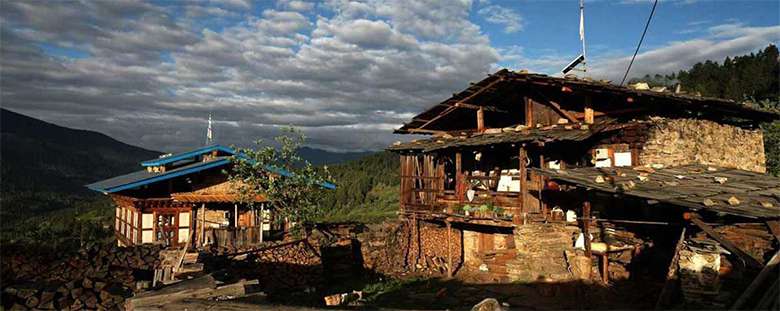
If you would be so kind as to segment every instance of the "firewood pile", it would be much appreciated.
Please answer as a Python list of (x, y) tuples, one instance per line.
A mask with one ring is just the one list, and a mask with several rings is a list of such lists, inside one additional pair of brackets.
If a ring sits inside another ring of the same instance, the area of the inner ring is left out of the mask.
[(73, 256), (58, 260), (48, 260), (42, 257), (25, 256), (20, 254), (2, 258), (3, 279), (2, 302), (4, 308), (14, 310), (37, 309), (77, 310), (84, 309), (116, 309), (137, 289), (138, 285), (149, 283), (142, 281), (137, 283), (136, 276), (143, 270), (150, 270), (160, 263), (157, 255), (161, 248), (160, 246), (144, 246), (125, 248), (106, 244), (83, 249)]
[(270, 244), (264, 244), (262, 248), (233, 256), (211, 256), (204, 258), (205, 270), (209, 271), (224, 270), (231, 275), (262, 280), (260, 286), (265, 290), (272, 291), (280, 289), (298, 289), (317, 286), (321, 284), (322, 272), (322, 263), (318, 243), (311, 239), (304, 239), (293, 241), (283, 241)]

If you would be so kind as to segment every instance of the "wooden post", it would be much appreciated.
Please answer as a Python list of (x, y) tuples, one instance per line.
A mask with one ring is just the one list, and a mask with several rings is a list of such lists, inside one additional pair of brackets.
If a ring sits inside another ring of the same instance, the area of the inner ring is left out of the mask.
[(445, 222), (447, 229), (447, 277), (450, 278), (453, 276), (452, 257), (451, 243), (452, 231), (451, 224), (449, 221), (445, 221)]
[(462, 155), (460, 151), (457, 151), (455, 155), (455, 182), (456, 196), (459, 204), (463, 202), (463, 197), (464, 187), (462, 177)]
[[(585, 201), (583, 204), (583, 235), (585, 247), (585, 254), (589, 261), (592, 260), (591, 244), (590, 235), (590, 224), (591, 216), (590, 212), (591, 208), (591, 205), (589, 201)], [(589, 274), (589, 279), (592, 273), (592, 265), (590, 265), (588, 270)]]
[(265, 208), (264, 210), (265, 203), (261, 203), (260, 206), (260, 222), (259, 239), (259, 243), (263, 243), (264, 239), (264, 224)]
[(522, 224), (524, 216), (525, 211), (525, 207), (526, 197), (528, 193), (527, 180), (527, 172), (526, 167), (527, 151), (524, 144), (520, 147), (518, 161), (519, 161), (520, 183), (520, 193), (518, 197), (519, 203), (519, 213), (514, 213), (517, 214), (513, 218), (513, 223), (517, 225), (518, 224)]
[(205, 203), (203, 203), (201, 207), (202, 212), (201, 215), (201, 235), (200, 244), (201, 246), (205, 245), (205, 234), (206, 230), (205, 217), (206, 212)]
[(237, 229), (239, 227), (238, 220), (238, 209), (237, 204), (234, 204), (234, 227)]
[(593, 124), (594, 122), (594, 111), (592, 107), (591, 98), (590, 96), (586, 96), (585, 99), (584, 118), (584, 122), (587, 124)]
[(479, 132), (483, 132), (485, 130), (484, 117), (484, 110), (481, 106), (477, 111), (476, 116), (477, 114), (477, 129)]
[(525, 115), (525, 125), (528, 127), (534, 127), (533, 108), (533, 104), (532, 100), (528, 97), (524, 97)]
[[(543, 202), (542, 192), (544, 188), (544, 175), (540, 174), (536, 174), (538, 175), (538, 193), (539, 209), (543, 214), (544, 218), (547, 219), (547, 211), (546, 206)], [(543, 149), (540, 149), (540, 154), (539, 158), (540, 162), (540, 169), (544, 169), (545, 159), (543, 153)]]

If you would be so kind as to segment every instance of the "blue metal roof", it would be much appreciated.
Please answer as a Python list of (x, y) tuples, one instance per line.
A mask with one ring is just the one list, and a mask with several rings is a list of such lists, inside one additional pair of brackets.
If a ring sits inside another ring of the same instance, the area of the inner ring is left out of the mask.
[(225, 146), (219, 145), (212, 145), (190, 151), (172, 155), (156, 159), (149, 160), (141, 162), (141, 166), (147, 167), (148, 166), (159, 166), (172, 163), (183, 160), (191, 158), (214, 151), (221, 151), (227, 153), (231, 155), (235, 155), (236, 151), (231, 148)]
[(226, 157), (222, 157), (208, 162), (199, 162), (191, 164), (165, 172), (150, 172), (143, 170), (111, 178), (87, 185), (89, 189), (105, 193), (114, 193), (119, 191), (131, 189), (145, 185), (189, 174), (224, 165), (230, 163), (230, 159)]
[[(185, 175), (228, 164), (230, 163), (229, 157), (222, 156), (207, 162), (196, 162), (163, 172), (151, 172), (143, 170), (111, 178), (87, 185), (89, 189), (105, 193), (114, 193), (120, 191), (136, 188), (145, 185)], [(231, 148), (219, 145), (213, 145), (194, 150), (158, 159), (144, 161), (140, 164), (145, 167), (152, 166), (159, 166), (195, 157), (199, 155), (215, 151), (221, 151), (248, 161), (255, 162), (243, 154), (237, 152)], [(266, 165), (265, 169), (271, 172), (288, 177), (294, 174), (284, 169)], [(327, 189), (336, 189), (336, 185), (329, 182), (324, 182), (319, 185)]]

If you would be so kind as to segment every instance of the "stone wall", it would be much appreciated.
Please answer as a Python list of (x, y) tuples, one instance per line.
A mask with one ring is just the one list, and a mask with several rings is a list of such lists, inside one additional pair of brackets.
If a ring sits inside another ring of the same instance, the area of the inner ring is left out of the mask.
[(696, 163), (734, 168), (764, 173), (766, 170), (762, 130), (749, 130), (730, 125), (720, 124), (709, 120), (653, 118), (647, 128), (646, 139), (639, 153), (639, 165), (661, 164), (665, 166), (676, 166)]
[(565, 251), (574, 252), (573, 243), (573, 237), (580, 232), (579, 228), (558, 223), (538, 224), (527, 224), (515, 228), (515, 244), (517, 248), (517, 259), (506, 266), (511, 279), (521, 282), (552, 281), (563, 281), (573, 279), (572, 275), (568, 270), (568, 266), (565, 255)]

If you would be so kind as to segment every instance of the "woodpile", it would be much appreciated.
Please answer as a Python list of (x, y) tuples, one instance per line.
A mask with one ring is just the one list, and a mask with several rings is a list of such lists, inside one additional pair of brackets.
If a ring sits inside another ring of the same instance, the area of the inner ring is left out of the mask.
[(77, 310), (86, 309), (118, 309), (127, 297), (140, 287), (148, 286), (149, 282), (135, 280), (137, 275), (143, 275), (143, 271), (151, 270), (160, 263), (157, 254), (162, 247), (156, 246), (149, 246), (125, 248), (112, 245), (100, 245), (84, 249), (75, 255), (64, 259), (51, 261), (40, 257), (28, 257), (21, 254), (3, 258), (2, 264), (3, 280), (2, 298), (4, 308), (14, 310), (37, 309)]

